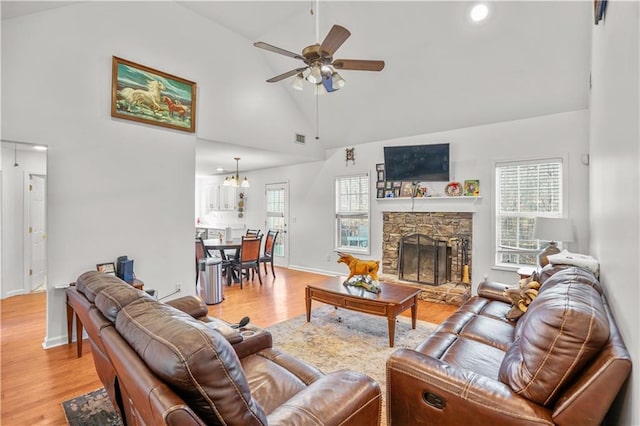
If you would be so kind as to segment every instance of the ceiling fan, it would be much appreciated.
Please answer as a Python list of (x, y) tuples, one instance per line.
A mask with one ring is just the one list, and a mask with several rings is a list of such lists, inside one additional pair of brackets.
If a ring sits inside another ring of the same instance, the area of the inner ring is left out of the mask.
[(333, 59), (333, 55), (351, 34), (347, 29), (339, 25), (333, 26), (322, 43), (310, 45), (304, 48), (301, 54), (297, 54), (260, 41), (253, 43), (256, 47), (304, 61), (305, 66), (294, 69), (266, 80), (270, 83), (277, 82), (292, 76), (296, 75), (296, 79), (292, 83), (292, 87), (302, 91), (304, 80), (316, 85), (322, 84), (327, 92), (332, 92), (344, 86), (345, 82), (336, 70), (380, 71), (385, 67), (385, 62), (380, 60)]

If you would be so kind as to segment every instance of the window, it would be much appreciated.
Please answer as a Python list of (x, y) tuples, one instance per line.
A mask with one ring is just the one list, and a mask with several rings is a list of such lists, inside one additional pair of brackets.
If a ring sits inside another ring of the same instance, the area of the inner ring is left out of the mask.
[(337, 177), (335, 181), (335, 191), (336, 199), (335, 203), (336, 213), (336, 230), (335, 237), (337, 250), (369, 254), (369, 178), (367, 174), (353, 176)]
[(563, 217), (563, 161), (560, 157), (552, 159), (502, 163), (497, 163), (495, 167), (496, 193), (496, 216), (495, 220), (496, 240), (496, 266), (506, 266), (537, 265), (537, 253), (542, 250), (540, 241), (533, 238), (533, 229), (536, 216), (557, 217)]

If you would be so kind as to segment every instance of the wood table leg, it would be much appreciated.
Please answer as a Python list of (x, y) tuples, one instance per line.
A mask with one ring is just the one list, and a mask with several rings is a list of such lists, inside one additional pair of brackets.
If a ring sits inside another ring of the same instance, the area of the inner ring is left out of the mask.
[(306, 313), (306, 315), (307, 322), (310, 322), (311, 312), (311, 302), (310, 291), (308, 287), (306, 287), (305, 290)]
[(389, 347), (394, 347), (395, 333), (395, 324), (396, 320), (395, 317), (388, 316), (388, 321), (389, 341)]
[(412, 329), (416, 329), (417, 311), (417, 296), (418, 295), (414, 296), (413, 304), (411, 308), (411, 309)]
[(75, 319), (76, 317), (76, 336), (77, 352), (77, 356), (78, 358), (82, 357), (82, 345), (83, 341), (82, 337), (83, 331), (83, 325), (79, 317), (76, 312)]
[(67, 324), (68, 340), (68, 344), (72, 344), (72, 339), (73, 319), (74, 313), (73, 309), (67, 300), (66, 311)]

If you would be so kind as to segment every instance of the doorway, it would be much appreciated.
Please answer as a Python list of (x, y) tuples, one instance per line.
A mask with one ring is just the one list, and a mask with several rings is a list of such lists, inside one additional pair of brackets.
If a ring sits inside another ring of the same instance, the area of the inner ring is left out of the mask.
[(265, 187), (265, 230), (275, 230), (279, 231), (273, 250), (274, 262), (277, 266), (288, 267), (289, 261), (289, 242), (288, 231), (289, 215), (288, 210), (289, 198), (288, 182), (267, 184)]
[(0, 298), (30, 293), (34, 289), (46, 289), (47, 261), (46, 216), (47, 218), (46, 191), (47, 159), (46, 147), (34, 144), (2, 140), (1, 166), (2, 170), (1, 215), (2, 224), (1, 243), (1, 263)]
[(25, 241), (25, 246), (26, 250), (25, 257), (26, 271), (25, 282), (28, 286), (28, 292), (45, 290), (47, 273), (46, 268), (47, 261), (46, 238), (46, 176), (39, 174), (28, 174), (28, 180), (29, 184), (25, 186), (25, 200), (28, 200), (25, 210), (25, 220), (27, 224), (27, 231)]

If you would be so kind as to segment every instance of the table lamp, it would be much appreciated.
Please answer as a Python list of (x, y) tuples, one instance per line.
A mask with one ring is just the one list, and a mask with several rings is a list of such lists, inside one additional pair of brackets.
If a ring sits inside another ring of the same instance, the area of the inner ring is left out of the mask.
[(548, 258), (549, 255), (560, 253), (560, 250), (557, 246), (557, 242), (573, 242), (573, 229), (571, 219), (563, 218), (536, 217), (534, 226), (533, 237), (539, 240), (545, 241), (549, 241), (549, 245), (542, 251), (538, 255), (538, 263), (541, 268), (545, 266), (549, 263)]

